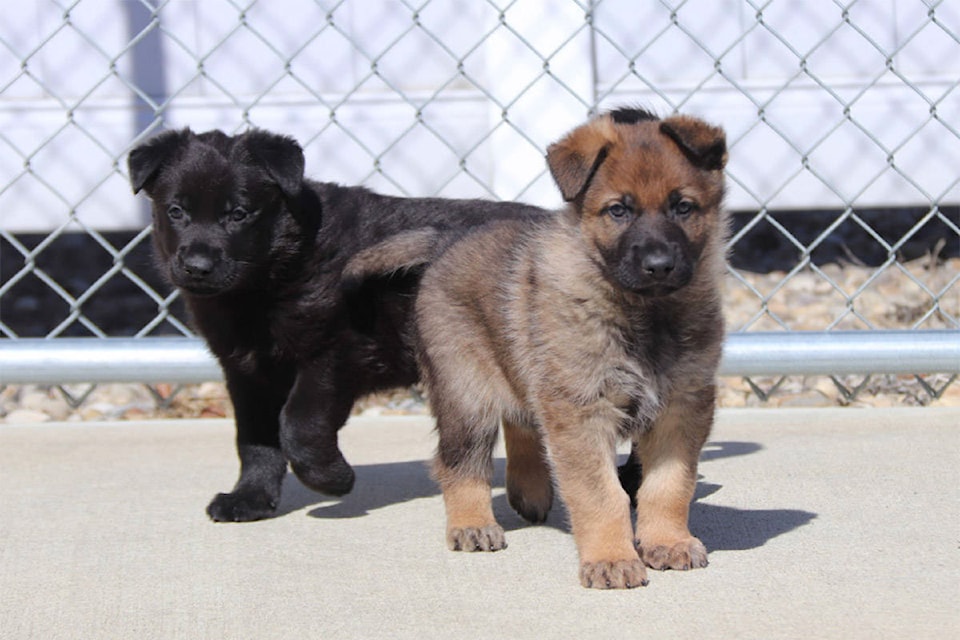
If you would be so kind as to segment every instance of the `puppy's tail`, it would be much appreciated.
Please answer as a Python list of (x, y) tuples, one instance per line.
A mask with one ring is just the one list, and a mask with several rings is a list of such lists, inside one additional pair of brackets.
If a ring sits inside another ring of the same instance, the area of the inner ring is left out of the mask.
[(402, 232), (363, 250), (352, 256), (343, 269), (341, 276), (341, 286), (343, 290), (349, 292), (357, 290), (367, 278), (387, 275), (411, 269), (428, 263), (436, 256), (440, 246), (441, 232), (432, 226), (419, 229)]

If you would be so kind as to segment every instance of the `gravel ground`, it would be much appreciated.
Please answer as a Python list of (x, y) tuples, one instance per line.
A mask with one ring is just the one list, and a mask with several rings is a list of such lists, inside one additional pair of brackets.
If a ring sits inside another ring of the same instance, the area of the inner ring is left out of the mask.
[[(749, 274), (727, 278), (725, 296), (728, 325), (731, 330), (780, 330), (865, 329), (869, 327), (896, 329), (916, 327), (927, 329), (955, 327), (954, 319), (960, 318), (960, 258), (940, 261), (924, 258), (903, 264), (897, 263), (884, 270), (853, 266), (825, 265), (816, 272), (807, 269), (787, 278), (785, 273)], [(232, 416), (232, 408), (222, 383), (207, 383), (199, 385), (69, 385), (62, 388), (30, 385), (5, 387), (0, 393), (0, 420), (10, 423), (31, 422)], [(847, 377), (835, 381), (829, 377), (801, 377), (740, 379), (727, 377), (720, 380), (720, 407), (775, 407), (945, 405), (960, 406), (960, 380), (949, 385), (935, 400), (925, 385), (940, 391), (951, 379), (945, 375), (924, 376), (885, 376)], [(429, 412), (424, 399), (416, 389), (367, 397), (354, 408), (357, 414), (417, 414)], [(939, 311), (933, 309), (931, 292), (939, 297)], [(763, 313), (759, 296), (766, 298), (769, 313)]]

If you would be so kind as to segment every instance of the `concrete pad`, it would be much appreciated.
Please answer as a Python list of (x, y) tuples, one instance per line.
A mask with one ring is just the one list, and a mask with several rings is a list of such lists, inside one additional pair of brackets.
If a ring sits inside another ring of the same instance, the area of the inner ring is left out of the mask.
[[(412, 417), (359, 418), (345, 428), (341, 444), (358, 471), (355, 492), (339, 500), (316, 495), (288, 476), (280, 517), (252, 524), (214, 524), (203, 511), (212, 494), (230, 488), (237, 470), (229, 421), (196, 421), (0, 426), (0, 637), (5, 638), (531, 638), (637, 637), (704, 638), (960, 638), (960, 408), (903, 409), (723, 410), (704, 458), (690, 526), (710, 549), (710, 567), (690, 572), (651, 572), (649, 587), (619, 592), (588, 591), (578, 585), (576, 552), (559, 507), (544, 526), (527, 526), (508, 508), (501, 486), (495, 489), (495, 512), (507, 531), (509, 548), (494, 554), (453, 553), (445, 549), (443, 503), (425, 465), (435, 445), (430, 419)], [(503, 460), (497, 460), (497, 481), (502, 484)]]

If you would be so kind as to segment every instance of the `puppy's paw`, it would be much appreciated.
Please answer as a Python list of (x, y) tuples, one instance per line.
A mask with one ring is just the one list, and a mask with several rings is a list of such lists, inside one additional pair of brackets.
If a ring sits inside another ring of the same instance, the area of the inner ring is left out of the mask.
[(447, 546), (454, 551), (498, 551), (507, 547), (504, 531), (501, 526), (496, 524), (479, 527), (456, 527), (447, 530)]
[(216, 522), (244, 522), (260, 520), (272, 517), (275, 513), (277, 506), (277, 499), (265, 493), (255, 492), (236, 491), (231, 493), (220, 493), (211, 501), (206, 510), (209, 517)]
[(553, 504), (553, 491), (552, 484), (548, 483), (533, 487), (528, 486), (522, 489), (511, 484), (508, 479), (507, 493), (509, 505), (523, 518), (530, 523), (537, 524), (544, 522), (547, 518)]
[(647, 585), (648, 581), (644, 564), (638, 559), (630, 560), (587, 562), (582, 563), (580, 567), (580, 579), (581, 585), (588, 588), (605, 589), (628, 589)]
[(306, 464), (291, 462), (291, 467), (298, 479), (307, 487), (315, 491), (332, 496), (341, 496), (350, 492), (354, 486), (355, 478), (355, 472), (345, 459), (341, 457), (332, 462), (322, 463), (313, 462)]
[(655, 544), (645, 545), (641, 540), (637, 540), (637, 549), (643, 561), (648, 567), (659, 570), (687, 570), (706, 567), (708, 563), (706, 548), (699, 539), (691, 536), (672, 544)]
[(551, 509), (552, 499), (546, 499), (531, 500), (527, 497), (522, 495), (518, 496), (510, 495), (508, 499), (511, 506), (523, 519), (532, 524), (539, 524), (545, 522)]

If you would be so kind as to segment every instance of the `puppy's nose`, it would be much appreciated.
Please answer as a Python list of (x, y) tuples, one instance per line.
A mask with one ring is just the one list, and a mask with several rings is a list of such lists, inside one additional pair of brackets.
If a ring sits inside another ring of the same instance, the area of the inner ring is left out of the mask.
[(667, 247), (664, 247), (646, 251), (641, 260), (641, 267), (646, 274), (653, 279), (660, 280), (664, 279), (672, 273), (676, 266), (675, 253)]
[(207, 252), (198, 252), (194, 251), (187, 254), (181, 260), (182, 266), (184, 271), (191, 276), (197, 278), (209, 276), (213, 271), (216, 262), (213, 256)]

